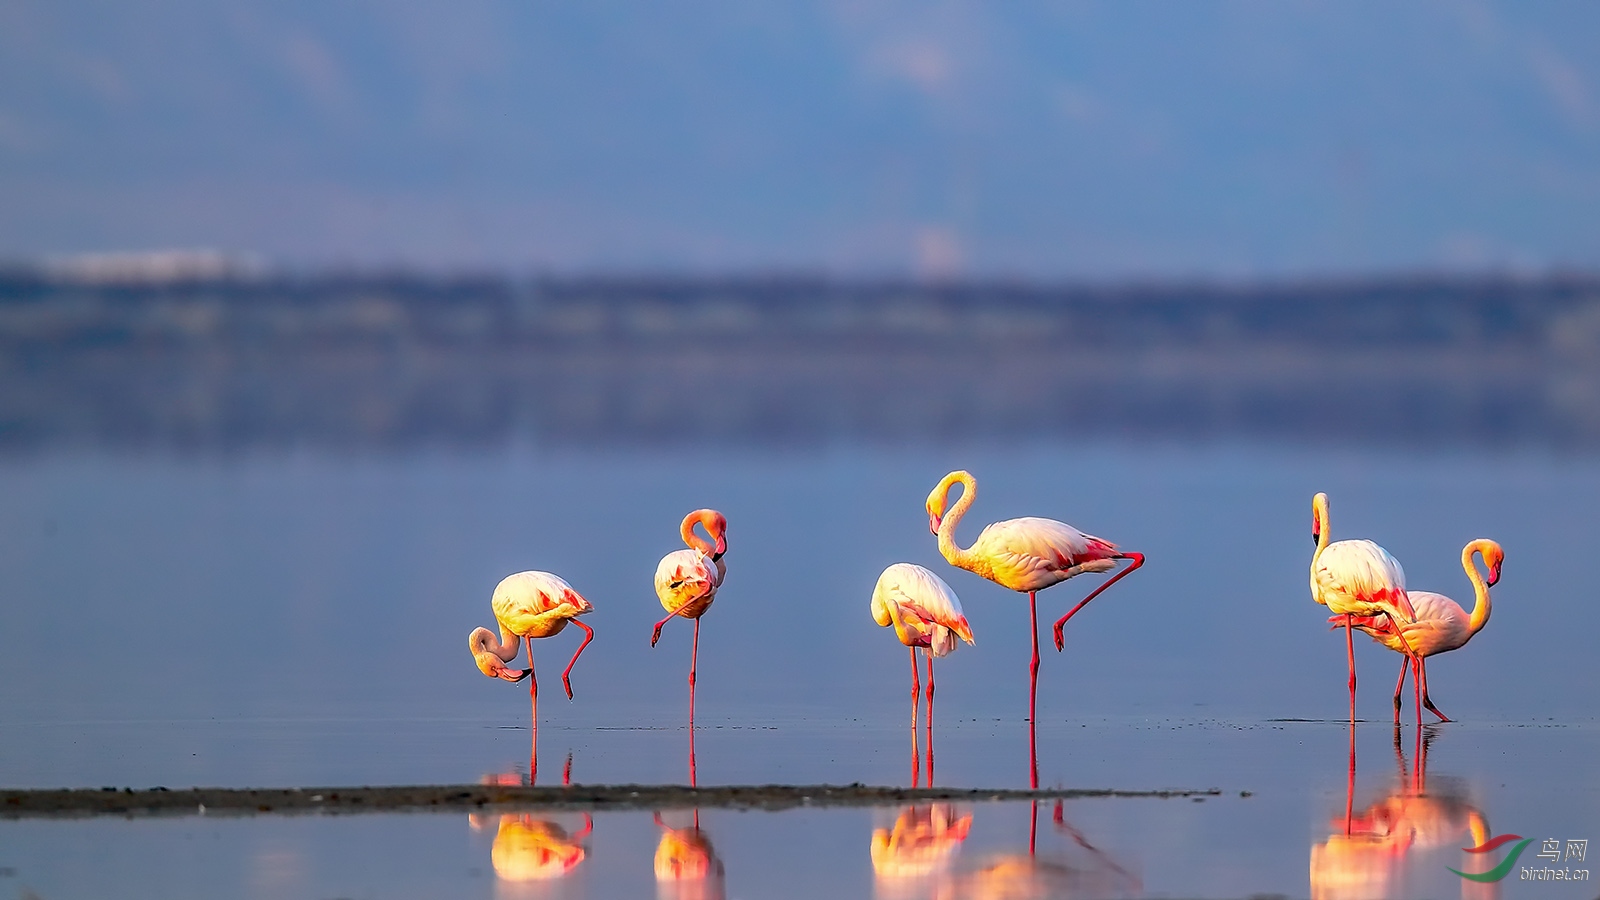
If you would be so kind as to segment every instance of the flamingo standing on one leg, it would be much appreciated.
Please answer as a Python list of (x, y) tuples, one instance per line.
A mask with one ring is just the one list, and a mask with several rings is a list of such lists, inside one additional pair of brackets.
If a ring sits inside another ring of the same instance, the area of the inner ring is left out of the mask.
[(932, 786), (933, 772), (932, 722), (934, 689), (933, 658), (950, 654), (957, 646), (957, 637), (973, 645), (973, 635), (956, 594), (942, 579), (924, 567), (908, 563), (896, 563), (886, 568), (877, 581), (871, 601), (872, 618), (881, 626), (893, 626), (898, 639), (909, 649), (913, 682), (912, 693), (913, 787), (916, 787), (916, 729), (920, 689), (915, 648), (923, 647), (927, 662), (928, 787)]
[[(1356, 675), (1353, 648), (1353, 629), (1356, 616), (1388, 615), (1407, 623), (1415, 620), (1415, 614), (1405, 588), (1404, 572), (1399, 562), (1378, 544), (1367, 540), (1345, 540), (1329, 544), (1329, 508), (1327, 494), (1320, 492), (1313, 497), (1313, 537), (1316, 547), (1310, 567), (1310, 587), (1313, 599), (1343, 617), (1347, 633), (1348, 684), (1350, 695), (1350, 721), (1355, 722)], [(1410, 656), (1410, 648), (1400, 651)], [(1405, 637), (1398, 639), (1403, 646)]]
[[(1499, 581), (1504, 555), (1501, 546), (1492, 540), (1480, 539), (1468, 543), (1462, 550), (1461, 562), (1474, 588), (1475, 602), (1470, 616), (1458, 603), (1443, 595), (1431, 592), (1407, 592), (1415, 613), (1415, 621), (1401, 624), (1397, 635), (1395, 620), (1387, 616), (1354, 617), (1354, 627), (1367, 633), (1380, 643), (1405, 655), (1394, 695), (1395, 722), (1399, 722), (1402, 692), (1408, 667), (1412, 669), (1422, 705), (1443, 721), (1451, 721), (1434, 706), (1428, 694), (1426, 674), (1426, 657), (1461, 648), (1488, 622), (1491, 612), (1490, 588)], [(1490, 572), (1486, 581), (1473, 562), (1474, 553), (1481, 555)], [(1330, 617), (1331, 624), (1343, 617)]]
[[(723, 557), (727, 549), (725, 516), (716, 510), (698, 509), (688, 514), (680, 523), (680, 534), (688, 548), (671, 552), (661, 559), (654, 577), (654, 585), (660, 601), (669, 614), (654, 625), (651, 646), (655, 646), (666, 623), (676, 616), (694, 620), (694, 631), (688, 680), (690, 691), (690, 786), (695, 784), (694, 737), (694, 718), (698, 641), (700, 619), (712, 604), (727, 572)], [(703, 539), (694, 530), (696, 523), (705, 528), (711, 539)]]
[[(948, 473), (931, 492), (926, 502), (931, 531), (937, 536), (940, 552), (948, 562), (1013, 590), (1028, 592), (1032, 633), (1032, 657), (1030, 665), (1030, 735), (1035, 721), (1038, 651), (1036, 592), (1085, 572), (1112, 571), (1119, 558), (1132, 563), (1099, 586), (1054, 624), (1054, 637), (1058, 652), (1064, 648), (1064, 624), (1095, 597), (1144, 563), (1143, 553), (1119, 551), (1114, 543), (1085, 533), (1057, 520), (1029, 517), (1007, 520), (987, 525), (970, 548), (962, 549), (954, 541), (955, 528), (977, 496), (975, 478), (965, 470)], [(961, 496), (946, 516), (948, 493), (958, 481), (964, 488)], [(1037, 788), (1037, 772), (1033, 772), (1033, 786)]]
[[(559, 634), (570, 621), (586, 633), (561, 677), (569, 701), (573, 696), (569, 676), (574, 664), (593, 637), (593, 630), (576, 618), (592, 611), (592, 605), (555, 574), (538, 571), (527, 571), (508, 576), (496, 587), (491, 604), (500, 632), (499, 639), (487, 628), (475, 628), (469, 636), (469, 645), (478, 666), (485, 675), (515, 682), (530, 676), (533, 751), (530, 761), (530, 780), (536, 775), (537, 753), (537, 685), (531, 640)], [(522, 641), (527, 645), (528, 666), (527, 670), (510, 670), (504, 665), (517, 657)]]

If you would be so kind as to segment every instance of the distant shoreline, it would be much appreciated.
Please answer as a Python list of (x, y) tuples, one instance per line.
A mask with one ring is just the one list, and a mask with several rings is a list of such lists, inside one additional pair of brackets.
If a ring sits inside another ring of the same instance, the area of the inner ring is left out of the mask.
[(897, 443), (997, 437), (1180, 439), (1231, 437), (1343, 444), (1449, 443), (1476, 446), (1600, 447), (1600, 277), (1472, 279), (1418, 278), (1230, 287), (1173, 284), (1113, 288), (981, 283), (839, 282), (816, 279), (430, 279), (405, 276), (205, 279), (159, 283), (91, 283), (0, 271), (0, 452), (43, 452), (66, 446), (223, 452), (244, 447), (315, 446), (350, 449), (493, 445), (521, 439), (583, 446), (705, 442), (788, 445), (848, 440)]

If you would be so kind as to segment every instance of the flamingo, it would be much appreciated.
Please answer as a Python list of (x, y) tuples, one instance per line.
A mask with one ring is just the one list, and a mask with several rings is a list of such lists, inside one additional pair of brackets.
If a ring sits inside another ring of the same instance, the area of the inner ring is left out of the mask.
[[(1499, 581), (1504, 555), (1501, 546), (1492, 540), (1478, 538), (1464, 546), (1460, 560), (1474, 588), (1475, 602), (1470, 615), (1452, 599), (1434, 592), (1408, 592), (1415, 614), (1415, 621), (1400, 625), (1397, 635), (1395, 621), (1387, 616), (1365, 616), (1353, 618), (1354, 627), (1367, 633), (1378, 642), (1404, 655), (1407, 645), (1411, 652), (1403, 661), (1394, 697), (1395, 721), (1399, 721), (1402, 691), (1409, 665), (1415, 675), (1415, 682), (1421, 693), (1421, 704), (1443, 721), (1451, 721), (1434, 706), (1428, 694), (1426, 675), (1426, 657), (1462, 648), (1488, 622), (1491, 612), (1490, 588)], [(1487, 582), (1478, 571), (1472, 558), (1480, 554), (1489, 570)], [(1331, 617), (1330, 623), (1342, 617)]]
[[(913, 680), (912, 696), (913, 700), (912, 731), (915, 748), (917, 715), (920, 691), (915, 648), (922, 647), (927, 660), (928, 742), (929, 753), (928, 782), (932, 787), (932, 710), (934, 690), (933, 660), (956, 650), (958, 637), (970, 645), (974, 643), (971, 629), (956, 594), (942, 579), (924, 567), (908, 563), (896, 563), (886, 568), (878, 579), (871, 601), (871, 615), (878, 625), (887, 627), (892, 625), (898, 638), (909, 650)], [(916, 765), (914, 748), (913, 767), (913, 787), (916, 780)]]
[[(1032, 627), (1032, 657), (1030, 665), (1030, 726), (1034, 723), (1038, 662), (1036, 592), (1085, 572), (1105, 572), (1114, 569), (1116, 560), (1125, 559), (1132, 563), (1099, 586), (1054, 624), (1054, 640), (1059, 653), (1064, 647), (1063, 627), (1067, 621), (1095, 597), (1145, 562), (1143, 553), (1119, 551), (1114, 543), (1085, 533), (1057, 520), (1033, 517), (1006, 520), (987, 525), (970, 548), (962, 549), (955, 542), (955, 528), (976, 497), (976, 479), (965, 470), (948, 473), (927, 497), (930, 530), (938, 537), (939, 551), (950, 564), (972, 572), (1012, 590), (1028, 592)], [(964, 488), (961, 496), (946, 516), (948, 493), (958, 481)]]
[[(665, 624), (677, 616), (694, 620), (694, 631), (688, 680), (690, 691), (689, 715), (690, 725), (690, 769), (691, 787), (694, 783), (694, 714), (697, 659), (700, 619), (712, 604), (726, 574), (726, 565), (722, 560), (727, 548), (725, 515), (713, 509), (697, 509), (685, 516), (680, 525), (680, 534), (688, 548), (667, 553), (659, 563), (654, 578), (654, 586), (661, 604), (669, 614), (654, 625), (651, 646), (655, 647)], [(694, 532), (695, 524), (703, 526), (711, 538), (710, 542)]]
[[(577, 659), (593, 638), (593, 630), (576, 617), (592, 612), (592, 605), (561, 578), (548, 572), (526, 571), (507, 576), (496, 587), (490, 603), (500, 631), (499, 638), (487, 628), (474, 628), (469, 637), (469, 645), (479, 669), (487, 676), (515, 683), (526, 677), (530, 678), (534, 754), (530, 761), (530, 779), (536, 769), (537, 715), (538, 688), (533, 659), (532, 639), (552, 636), (563, 630), (570, 621), (586, 633), (561, 677), (569, 701), (573, 696), (569, 675)], [(512, 670), (505, 665), (517, 657), (522, 641), (527, 645), (528, 666), (527, 670)]]
[[(1356, 617), (1386, 614), (1408, 623), (1416, 619), (1405, 588), (1404, 572), (1399, 562), (1378, 544), (1367, 540), (1345, 540), (1329, 544), (1329, 507), (1327, 494), (1320, 492), (1313, 497), (1313, 537), (1316, 547), (1310, 567), (1310, 586), (1312, 598), (1343, 618), (1347, 633), (1348, 684), (1350, 695), (1350, 721), (1355, 722), (1356, 675), (1353, 648), (1353, 630)], [(1409, 647), (1401, 652), (1410, 655)]]

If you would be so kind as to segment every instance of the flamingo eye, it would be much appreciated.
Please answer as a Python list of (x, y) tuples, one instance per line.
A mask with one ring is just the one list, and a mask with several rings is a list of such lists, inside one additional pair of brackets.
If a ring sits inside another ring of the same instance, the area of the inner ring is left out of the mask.
[(678, 581), (674, 581), (670, 583), (670, 587), (675, 589), (681, 587), (684, 582), (680, 580)]

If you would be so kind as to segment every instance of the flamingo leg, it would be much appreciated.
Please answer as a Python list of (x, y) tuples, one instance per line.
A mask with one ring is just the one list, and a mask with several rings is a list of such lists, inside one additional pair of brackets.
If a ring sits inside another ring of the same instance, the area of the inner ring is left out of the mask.
[(1352, 725), (1356, 720), (1356, 674), (1353, 650), (1353, 615), (1348, 613), (1345, 616), (1345, 624), (1347, 632), (1347, 658), (1349, 675), (1348, 680), (1350, 699), (1350, 721)]
[(530, 781), (530, 785), (536, 784), (537, 760), (537, 680), (531, 642), (532, 637), (525, 637), (529, 666), (531, 713)]
[(1394, 716), (1394, 724), (1399, 726), (1402, 706), (1402, 694), (1408, 671), (1412, 664), (1412, 660), (1408, 657), (1403, 657), (1402, 665), (1393, 698)]
[(570, 786), (571, 782), (571, 771), (573, 755), (570, 751), (566, 758), (563, 771), (563, 786)]
[(1411, 657), (1413, 669), (1414, 707), (1416, 715), (1416, 723), (1419, 729), (1422, 725), (1421, 667), (1421, 657)]
[(695, 707), (697, 684), (696, 674), (698, 639), (699, 626), (700, 622), (698, 617), (695, 622), (691, 659), (691, 666), (688, 679), (689, 689), (689, 739), (690, 749), (689, 762), (691, 787), (697, 786), (696, 779), (695, 728)]
[(697, 653), (698, 649), (698, 636), (700, 628), (700, 618), (695, 619), (691, 656), (691, 666), (688, 679), (688, 682), (691, 688), (691, 699), (693, 696), (693, 690), (696, 684)]
[(658, 642), (662, 629), (667, 622), (681, 614), (683, 610), (703, 598), (697, 597), (693, 597), (686, 601), (678, 607), (670, 612), (665, 618), (655, 623), (652, 636), (651, 643), (652, 648)]
[(1038, 804), (1038, 800), (1032, 800), (1032, 815), (1030, 823), (1029, 844), (1029, 855), (1032, 856), (1036, 854), (1036, 841)]
[(1038, 637), (1036, 599), (1036, 591), (1029, 591), (1030, 606), (1032, 650), (1030, 668), (1030, 705), (1028, 721), (1029, 725), (1030, 769), (1030, 787), (1036, 790), (1038, 786), (1038, 773), (1036, 749), (1036, 701), (1037, 673), (1039, 666)]
[(569, 700), (574, 697), (570, 683), (570, 672), (583, 651), (593, 638), (593, 629), (574, 617), (571, 622), (585, 631), (586, 635), (576, 650), (572, 658), (563, 673), (562, 678), (564, 687)]
[(1429, 698), (1426, 677), (1426, 665), (1425, 658), (1418, 658), (1419, 678), (1421, 682), (1422, 700), (1423, 706), (1436, 715), (1442, 721), (1452, 721), (1435, 707)]
[(912, 697), (913, 703), (911, 720), (912, 770), (912, 788), (918, 787), (920, 782), (920, 750), (918, 746), (918, 736), (917, 732), (921, 693), (919, 670), (916, 660), (914, 647), (908, 647), (911, 671), (913, 680), (912, 689)]
[(926, 787), (933, 788), (934, 760), (933, 735), (933, 711), (934, 689), (933, 656), (928, 652), (927, 657), (927, 689), (926, 693), (927, 703), (926, 727), (927, 733), (927, 774)]
[(1093, 591), (1054, 624), (1053, 632), (1056, 647), (1059, 653), (1064, 647), (1064, 634), (1063, 629), (1066, 622), (1093, 599), (1128, 574), (1144, 565), (1145, 557), (1141, 552), (1117, 553), (1113, 558), (1131, 560), (1132, 564), (1117, 573)]

